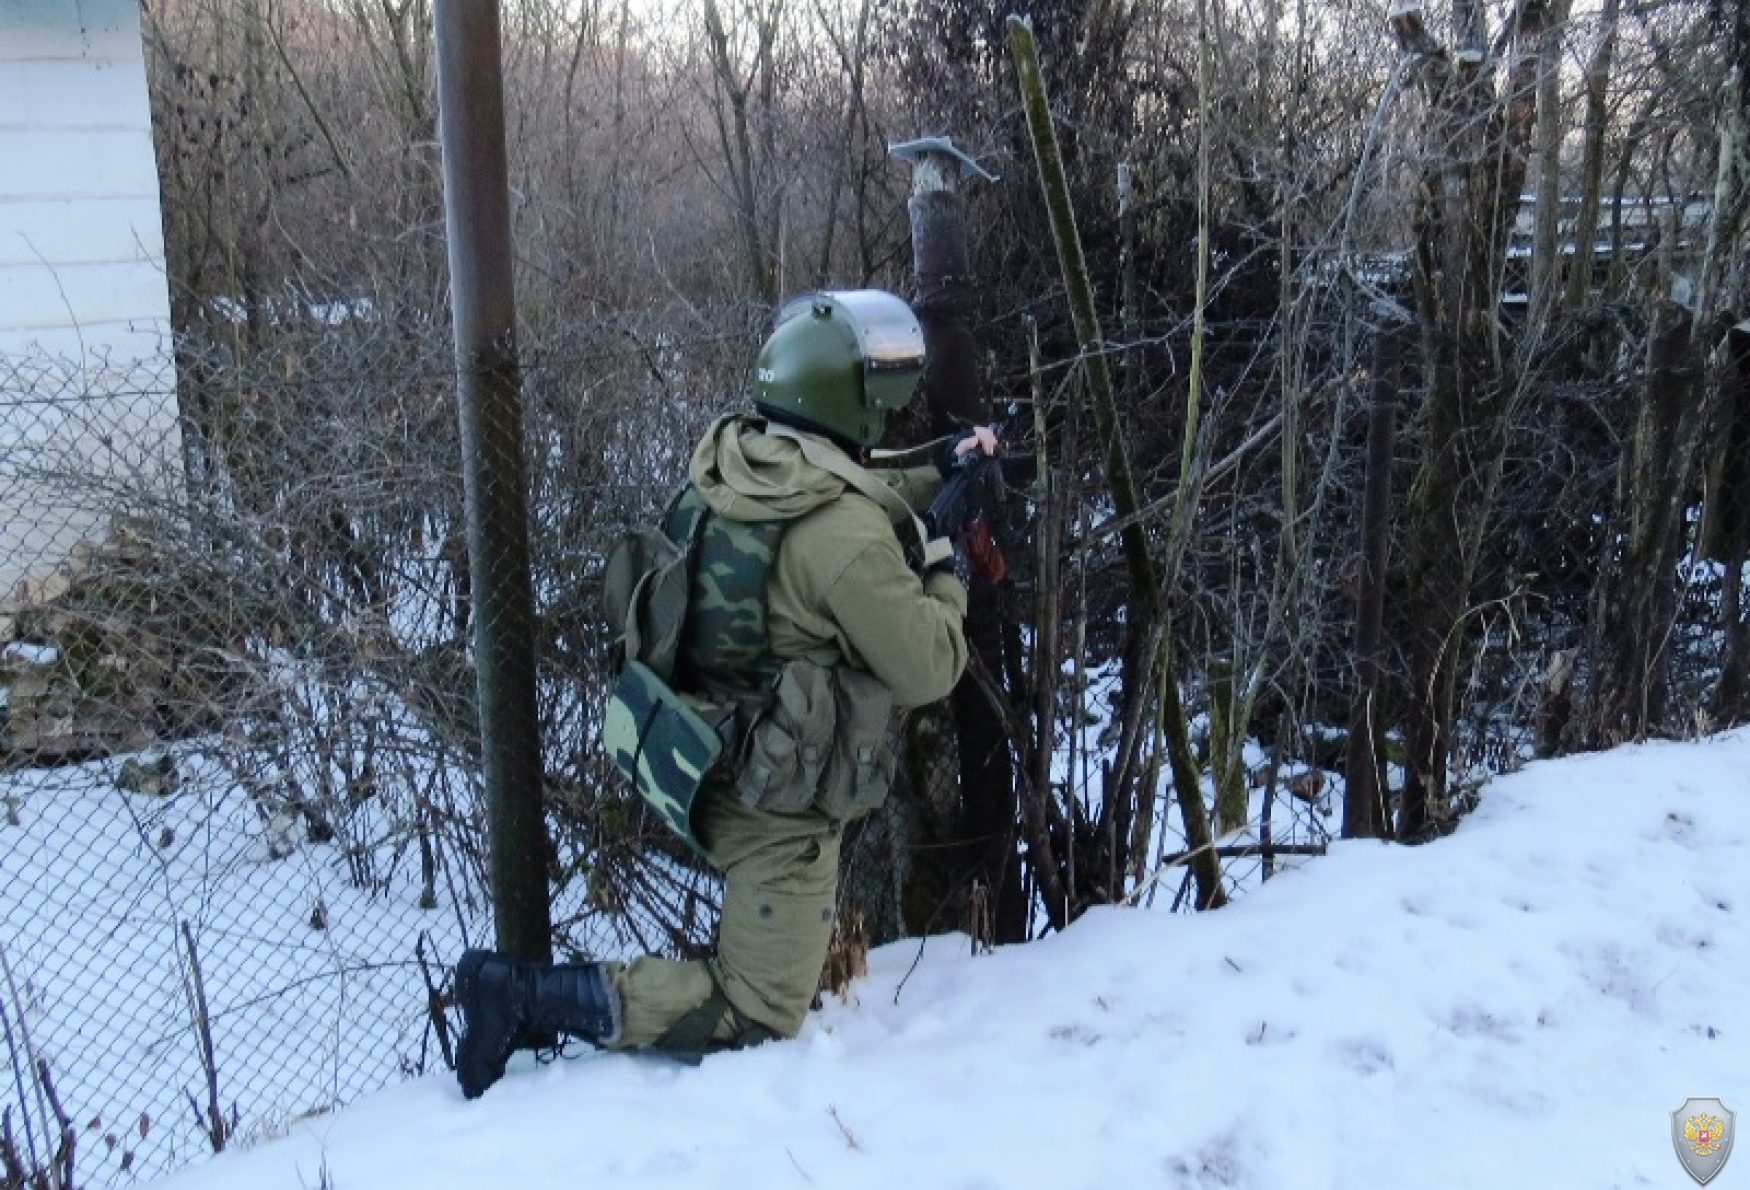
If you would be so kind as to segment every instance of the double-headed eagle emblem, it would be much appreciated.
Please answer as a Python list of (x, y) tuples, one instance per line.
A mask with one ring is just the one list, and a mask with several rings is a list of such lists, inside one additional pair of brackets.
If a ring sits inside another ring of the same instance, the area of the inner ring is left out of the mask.
[(1724, 1122), (1720, 1117), (1704, 1114), (1689, 1116), (1683, 1123), (1684, 1138), (1692, 1153), (1700, 1157), (1711, 1156), (1721, 1148), (1724, 1131)]
[(1723, 1167), (1730, 1156), (1734, 1137), (1735, 1113), (1716, 1098), (1691, 1098), (1671, 1114), (1672, 1136), (1678, 1159), (1698, 1184), (1705, 1186)]

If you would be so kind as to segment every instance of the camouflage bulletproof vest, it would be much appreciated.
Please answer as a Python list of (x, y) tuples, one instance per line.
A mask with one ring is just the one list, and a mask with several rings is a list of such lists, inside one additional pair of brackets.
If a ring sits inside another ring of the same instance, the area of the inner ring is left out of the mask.
[(782, 536), (793, 521), (736, 522), (713, 514), (697, 490), (689, 486), (671, 505), (664, 519), (663, 533), (683, 549), (699, 516), (705, 518), (694, 558), (687, 610), (675, 664), (675, 686), (713, 699), (734, 702), (749, 716), (759, 709), (784, 663), (771, 652), (767, 621), (767, 582)]
[(835, 821), (847, 822), (880, 806), (893, 780), (894, 759), (887, 738), (893, 706), (892, 692), (876, 676), (844, 664), (835, 650), (821, 649), (785, 662), (772, 654), (767, 619), (767, 585), (776, 552), (791, 521), (735, 522), (715, 515), (690, 486), (672, 501), (658, 530), (630, 533), (610, 555), (604, 576), (604, 599), (611, 622), (623, 624), (621, 673), (607, 703), (602, 736), (615, 765), (641, 796), (682, 839), (703, 850), (691, 826), (691, 808), (706, 780), (729, 779), (744, 803), (778, 813), (815, 812)]

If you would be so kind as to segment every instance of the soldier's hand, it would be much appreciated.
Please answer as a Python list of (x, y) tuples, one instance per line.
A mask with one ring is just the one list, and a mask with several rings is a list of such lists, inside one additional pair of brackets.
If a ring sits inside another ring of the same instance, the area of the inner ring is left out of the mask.
[(986, 456), (994, 456), (1000, 449), (998, 440), (993, 430), (987, 426), (978, 426), (967, 436), (957, 439), (950, 437), (942, 439), (934, 451), (933, 462), (940, 475), (945, 481), (953, 474), (965, 456), (981, 449)]
[(980, 448), (986, 456), (993, 456), (998, 453), (999, 443), (994, 430), (988, 426), (976, 426), (968, 436), (955, 443), (953, 454), (957, 457), (962, 456)]

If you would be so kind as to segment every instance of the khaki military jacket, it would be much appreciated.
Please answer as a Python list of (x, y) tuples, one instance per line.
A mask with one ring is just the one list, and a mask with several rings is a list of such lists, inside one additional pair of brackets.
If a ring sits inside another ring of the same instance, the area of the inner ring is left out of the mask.
[[(835, 648), (850, 665), (876, 675), (891, 690), (897, 707), (915, 707), (946, 697), (966, 667), (967, 649), (963, 627), (967, 593), (953, 574), (935, 573), (921, 579), (906, 564), (897, 528), (880, 505), (828, 472), (806, 461), (796, 440), (766, 433), (761, 420), (736, 414), (716, 421), (694, 452), (688, 478), (715, 512), (732, 521), (791, 519), (768, 579), (767, 625), (772, 653), (783, 659), (826, 647)], [(871, 472), (893, 485), (913, 508), (927, 501), (941, 483), (933, 467)], [(814, 440), (837, 450), (823, 436)]]

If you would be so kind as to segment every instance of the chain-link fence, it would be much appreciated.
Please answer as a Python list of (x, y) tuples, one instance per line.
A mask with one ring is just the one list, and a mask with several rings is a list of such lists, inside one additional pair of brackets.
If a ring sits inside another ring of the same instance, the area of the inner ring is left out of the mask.
[[(180, 342), (174, 369), (123, 375), (14, 359), (0, 366), (0, 483), (10, 595), (0, 607), (0, 913), (0, 1013), (6, 1177), (21, 1185), (122, 1186), (230, 1145), (254, 1141), (396, 1079), (445, 1067), (452, 1040), (443, 1013), (447, 966), (465, 946), (491, 940), (460, 458), (451, 353), (442, 333), (365, 303), (289, 302), (259, 315), (269, 333), (223, 311), (203, 344)], [(543, 777), (556, 950), (598, 956), (699, 953), (711, 943), (716, 885), (618, 783), (596, 743), (609, 642), (596, 588), (605, 552), (624, 529), (649, 521), (679, 480), (697, 436), (735, 392), (759, 337), (760, 311), (739, 307), (674, 316), (620, 316), (547, 330), (522, 358)], [(1066, 693), (1054, 787), (1065, 803), (1098, 804), (1118, 694), (1115, 662), (1083, 652)], [(847, 894), (899, 921), (908, 856), (921, 845), (916, 807), (945, 799), (942, 790), (915, 789), (852, 840)], [(1331, 792), (1289, 797), (1288, 773), (1252, 804), (1275, 806), (1274, 843), (1316, 843)], [(1177, 867), (1150, 874), (1135, 899), (1186, 904)], [(1176, 851), (1176, 811), (1154, 798), (1153, 855)], [(1233, 844), (1229, 878), (1254, 880), (1262, 860)], [(952, 763), (913, 766), (914, 782), (953, 784)], [(930, 928), (978, 930), (959, 906)]]
[[(174, 369), (116, 376), (53, 360), (7, 359), (0, 384), (6, 582), (0, 679), (0, 912), (0, 1042), (5, 1052), (4, 1177), (21, 1184), (118, 1185), (281, 1128), (397, 1078), (445, 1065), (450, 1041), (439, 1010), (446, 968), (464, 946), (489, 941), (468, 583), (452, 361), (440, 334), (398, 332), (365, 305), (273, 310), (272, 347), (251, 346), (241, 319), (199, 349), (183, 343)], [(548, 857), (559, 946), (598, 954), (704, 946), (710, 919), (710, 884), (645, 831), (640, 814), (613, 793), (594, 742), (604, 642), (592, 588), (606, 541), (654, 513), (711, 410), (668, 392), (674, 361), (632, 321), (566, 331), (525, 362), (545, 765), (552, 840)]]
[[(170, 367), (113, 375), (82, 365), (12, 357), (0, 382), (0, 412), (9, 433), (0, 468), (7, 532), (0, 788), (6, 812), (0, 867), (0, 1035), (6, 1057), (5, 1174), (17, 1184), (116, 1185), (276, 1129), (435, 1060), (424, 971), (479, 929), (479, 882), (449, 838), (471, 825), (466, 762), (372, 670), (343, 658), (371, 634), (319, 593), (343, 579), (286, 518), (265, 517), (238, 498), (244, 484), (270, 485), (254, 459), (219, 444), (254, 433), (246, 426), (178, 417), (179, 393)], [(242, 417), (286, 418), (234, 373), (195, 397), (229, 400)], [(334, 491), (359, 478), (331, 469), (306, 492)], [(299, 463), (271, 440), (255, 450)]]

